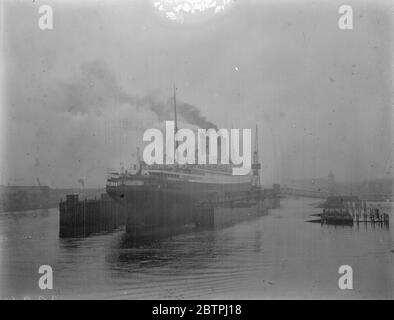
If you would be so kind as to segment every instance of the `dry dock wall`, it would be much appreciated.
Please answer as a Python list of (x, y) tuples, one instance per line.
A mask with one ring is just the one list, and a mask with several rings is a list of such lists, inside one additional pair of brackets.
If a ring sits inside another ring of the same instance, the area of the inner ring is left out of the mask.
[(267, 215), (270, 209), (279, 208), (279, 199), (264, 199), (241, 206), (226, 204), (204, 209), (204, 210), (199, 217), (200, 219), (196, 225), (211, 228), (218, 228), (230, 226), (237, 224), (241, 222)]
[[(200, 206), (185, 207), (181, 206), (166, 209), (169, 215), (167, 220), (160, 223), (154, 220), (149, 224), (142, 224), (135, 218), (144, 213), (144, 208), (125, 205), (110, 199), (104, 194), (100, 200), (79, 200), (78, 195), (67, 195), (66, 201), (62, 201), (59, 206), (60, 218), (59, 236), (63, 238), (70, 237), (86, 237), (92, 234), (112, 231), (121, 226), (126, 225), (126, 233), (132, 238), (137, 239), (141, 238), (156, 239), (184, 232), (197, 228), (216, 228), (234, 225), (241, 222), (268, 214), (269, 209), (279, 208), (280, 202), (279, 193), (275, 185), (273, 189), (262, 190), (246, 200), (228, 200), (217, 203), (208, 202)], [(185, 217), (185, 209), (188, 218), (178, 222), (171, 220), (171, 213), (178, 212), (180, 217)]]
[(207, 204), (199, 208), (195, 223), (197, 227), (216, 228), (224, 227), (234, 225), (240, 222), (267, 215), (270, 209), (280, 208), (279, 185), (276, 184), (270, 189), (261, 190), (256, 199), (251, 199), (245, 202), (228, 201), (217, 204)]
[(265, 198), (263, 201), (263, 208), (269, 209), (273, 209), (281, 207), (280, 206), (280, 198), (278, 197), (275, 197), (271, 198)]
[(121, 206), (112, 200), (108, 199), (104, 196), (98, 200), (79, 200), (78, 195), (67, 195), (66, 201), (62, 201), (59, 205), (59, 238), (72, 237), (85, 237), (95, 233), (100, 233), (112, 231), (125, 224), (125, 214)]

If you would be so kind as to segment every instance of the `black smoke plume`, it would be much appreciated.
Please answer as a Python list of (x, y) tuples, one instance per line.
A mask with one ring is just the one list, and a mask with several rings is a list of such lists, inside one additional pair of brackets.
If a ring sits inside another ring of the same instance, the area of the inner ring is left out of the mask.
[[(73, 113), (86, 113), (95, 112), (100, 114), (102, 109), (110, 105), (115, 107), (117, 103), (124, 103), (132, 105), (152, 111), (160, 121), (170, 120), (174, 119), (174, 101), (172, 96), (168, 98), (163, 98), (156, 94), (150, 94), (143, 97), (138, 97), (127, 92), (120, 87), (114, 73), (109, 69), (105, 63), (98, 61), (86, 63), (81, 64), (81, 74), (75, 79), (66, 85), (67, 100), (66, 107), (66, 111)], [(204, 129), (217, 128), (215, 124), (207, 120), (196, 106), (179, 100), (177, 103), (177, 112), (179, 120)]]

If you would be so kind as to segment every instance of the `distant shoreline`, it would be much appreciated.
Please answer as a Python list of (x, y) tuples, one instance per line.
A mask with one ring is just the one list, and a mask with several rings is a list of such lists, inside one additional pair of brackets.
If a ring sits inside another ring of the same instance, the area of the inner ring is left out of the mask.
[(78, 194), (82, 198), (99, 198), (102, 193), (105, 193), (105, 188), (93, 188), (85, 189), (77, 188), (57, 189), (53, 189), (47, 186), (1, 186), (0, 191), (0, 212), (22, 212), (32, 210), (57, 208), (62, 198), (65, 199), (67, 194)]

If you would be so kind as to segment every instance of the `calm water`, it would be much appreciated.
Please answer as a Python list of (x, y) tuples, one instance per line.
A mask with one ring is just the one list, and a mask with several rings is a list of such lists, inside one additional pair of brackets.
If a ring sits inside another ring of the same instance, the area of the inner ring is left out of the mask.
[[(313, 207), (318, 201), (309, 199), (283, 199), (280, 209), (272, 210), (270, 215), (225, 229), (199, 232), (183, 235), (152, 245), (135, 248), (127, 247), (122, 231), (83, 239), (62, 240), (58, 238), (58, 209), (38, 210), (22, 213), (0, 214), (0, 298), (36, 299), (40, 296), (54, 295), (59, 299), (77, 298), (178, 299), (205, 299), (232, 298), (237, 299), (320, 298), (339, 299), (358, 298), (393, 298), (394, 273), (394, 236), (393, 229), (361, 224), (353, 227), (329, 227), (304, 221), (312, 219), (309, 215), (321, 211)], [(54, 290), (49, 294), (38, 289), (38, 267), (44, 264), (50, 264), (54, 271)], [(346, 264), (353, 267), (353, 290), (343, 291), (338, 288), (338, 267)]]

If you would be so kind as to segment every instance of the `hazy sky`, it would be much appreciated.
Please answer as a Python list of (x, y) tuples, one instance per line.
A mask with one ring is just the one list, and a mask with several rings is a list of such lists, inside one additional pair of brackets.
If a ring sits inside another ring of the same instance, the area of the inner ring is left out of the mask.
[[(83, 5), (70, 1), (8, 1), (4, 3), (2, 24), (4, 60), (2, 135), (6, 143), (2, 151), (2, 184), (35, 184), (36, 178), (53, 187), (77, 186), (79, 178), (85, 178), (87, 187), (104, 186), (107, 168), (119, 168), (121, 161), (127, 167), (135, 155), (136, 146), (142, 146), (142, 134), (145, 129), (162, 125), (163, 120), (171, 120), (170, 101), (173, 83), (177, 85), (182, 123), (215, 123), (218, 127), (252, 128), (259, 123), (260, 156), (263, 163), (262, 182), (268, 184), (288, 178), (312, 178), (326, 176), (331, 169), (338, 180), (390, 177), (393, 162), (391, 69), (392, 59), (392, 9), (387, 1), (346, 1), (354, 9), (354, 30), (341, 31), (338, 27), (338, 8), (344, 1), (237, 1), (223, 12), (215, 15), (199, 15), (182, 23), (173, 22), (158, 14), (150, 1), (83, 1)], [(40, 4), (52, 4), (54, 12), (54, 30), (44, 32), (38, 28), (38, 8)]]

